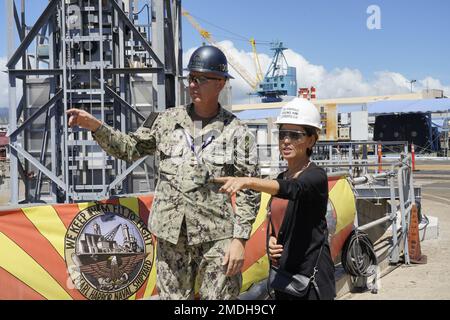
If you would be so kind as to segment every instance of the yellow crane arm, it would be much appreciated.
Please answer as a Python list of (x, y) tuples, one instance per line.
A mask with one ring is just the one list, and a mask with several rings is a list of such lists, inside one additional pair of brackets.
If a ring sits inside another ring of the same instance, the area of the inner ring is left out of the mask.
[(251, 43), (254, 58), (256, 73), (258, 82), (262, 82), (264, 77), (264, 75), (263, 75), (260, 63), (256, 49), (256, 42), (254, 38), (251, 38), (250, 41), (250, 45)]
[(253, 90), (257, 90), (256, 89), (259, 83), (258, 79), (254, 79), (239, 62), (235, 59), (233, 57), (227, 50), (216, 41), (208, 31), (202, 28), (199, 24), (186, 10), (182, 9), (182, 15), (186, 17), (187, 19), (200, 34), (206, 40), (211, 44), (217, 47), (223, 51), (227, 58), (229, 64), (242, 78)]

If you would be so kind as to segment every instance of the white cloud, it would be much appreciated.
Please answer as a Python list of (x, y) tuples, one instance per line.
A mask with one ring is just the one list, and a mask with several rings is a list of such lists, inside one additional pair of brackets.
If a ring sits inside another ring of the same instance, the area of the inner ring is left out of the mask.
[[(411, 88), (409, 81), (406, 77), (398, 73), (389, 71), (380, 71), (375, 73), (373, 80), (366, 80), (359, 70), (346, 67), (327, 70), (324, 66), (312, 64), (300, 54), (288, 49), (284, 53), (289, 64), (297, 68), (297, 81), (299, 87), (305, 87), (316, 86), (318, 98), (332, 98), (409, 93)], [(259, 102), (259, 98), (249, 95), (251, 88), (234, 69), (230, 67), (230, 72), (235, 79), (231, 81), (233, 99), (233, 103), (238, 104)], [(254, 78), (256, 74), (256, 70), (252, 52), (237, 49), (231, 41), (223, 41), (219, 43)], [(413, 84), (413, 91), (419, 91), (429, 89), (443, 89), (446, 96), (450, 96), (450, 85), (443, 85), (439, 79), (429, 76), (419, 80)], [(0, 57), (0, 108), (8, 107), (8, 77), (6, 72), (7, 57)], [(273, 57), (266, 54), (258, 54), (263, 74), (267, 69)], [(184, 67), (186, 67), (190, 57), (196, 48), (191, 48), (183, 54)], [(21, 97), (18, 91), (18, 99)], [(18, 88), (21, 81), (18, 81)]]
[[(359, 70), (346, 67), (328, 70), (323, 66), (313, 64), (300, 54), (289, 49), (283, 52), (289, 64), (297, 68), (297, 81), (299, 87), (306, 87), (315, 86), (317, 89), (317, 94), (318, 98), (333, 98), (377, 95), (400, 94), (410, 92), (411, 86), (408, 79), (400, 73), (389, 71), (381, 71), (374, 73), (371, 80), (367, 79)], [(253, 76), (256, 74), (253, 59), (253, 53), (237, 49), (231, 41), (223, 41), (218, 43)], [(249, 98), (248, 94), (251, 90), (250, 86), (231, 68), (231, 73), (235, 78), (231, 83), (233, 90), (233, 103), (235, 104), (260, 102), (257, 98)], [(450, 85), (444, 85), (437, 79), (430, 76), (420, 80), (413, 84), (413, 90), (416, 92), (426, 89), (439, 89), (444, 90), (444, 95), (450, 96)], [(267, 69), (273, 57), (263, 54), (259, 54), (258, 56), (264, 73)], [(186, 66), (191, 55), (195, 48), (191, 48), (184, 54), (183, 59), (185, 66)]]

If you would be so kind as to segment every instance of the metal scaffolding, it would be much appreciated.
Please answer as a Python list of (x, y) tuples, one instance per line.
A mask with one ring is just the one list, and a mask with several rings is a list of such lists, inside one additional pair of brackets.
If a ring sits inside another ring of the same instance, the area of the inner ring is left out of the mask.
[[(154, 189), (154, 158), (149, 156), (134, 163), (127, 163), (109, 156), (102, 151), (88, 131), (78, 128), (68, 128), (65, 111), (74, 107), (87, 110), (99, 119), (123, 132), (134, 131), (151, 111), (162, 111), (169, 107), (184, 104), (185, 90), (182, 79), (181, 10), (181, 0), (49, 0), (47, 6), (31, 28), (26, 23), (26, 0), (20, 0), (20, 17), (15, 0), (6, 0), (8, 23), (9, 121), (9, 132), (11, 151), (11, 204), (22, 202), (66, 202), (107, 198), (113, 195), (148, 192)], [(25, 187), (25, 195), (23, 199), (19, 196), (19, 186), (22, 181)], [(19, 101), (17, 91), (23, 94)]]

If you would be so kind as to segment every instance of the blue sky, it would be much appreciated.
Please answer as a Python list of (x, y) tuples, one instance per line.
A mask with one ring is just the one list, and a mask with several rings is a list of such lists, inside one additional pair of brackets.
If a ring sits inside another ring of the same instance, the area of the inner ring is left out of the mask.
[[(280, 40), (292, 51), (289, 55), (293, 65), (298, 68), (297, 76), (300, 85), (317, 85), (319, 96), (335, 97), (349, 95), (381, 94), (409, 92), (408, 80), (417, 79), (416, 89), (440, 87), (450, 96), (450, 36), (450, 1), (446, 0), (371, 0), (317, 0), (313, 1), (295, 0), (266, 1), (250, 0), (240, 1), (182, 0), (183, 7), (196, 17), (200, 24), (214, 35), (217, 40), (230, 40), (226, 44), (237, 56), (241, 55), (244, 65), (251, 70), (253, 66), (246, 64), (246, 56), (250, 57), (251, 47), (242, 37), (265, 41)], [(186, 53), (185, 61), (193, 49), (204, 41), (188, 22), (183, 20), (183, 47)], [(369, 5), (378, 5), (381, 13), (381, 30), (368, 30), (366, 23), (370, 15), (366, 12)], [(48, 1), (42, 0), (26, 0), (30, 14), (29, 21), (33, 21)], [(244, 93), (248, 88), (238, 79), (231, 83), (236, 92), (232, 96), (237, 102), (242, 101)], [(264, 69), (270, 61), (271, 53), (268, 46), (261, 43), (257, 47)], [(6, 57), (6, 23), (0, 30), (0, 57)], [(5, 10), (0, 10), (0, 21), (6, 22)], [(233, 32), (229, 33), (214, 26), (215, 25)]]
[[(192, 0), (183, 2), (184, 7), (195, 15), (231, 31), (257, 39), (266, 40), (280, 39), (290, 48), (302, 55), (313, 63), (323, 65), (330, 69), (346, 67), (356, 68), (369, 75), (376, 71), (387, 70), (394, 70), (412, 78), (421, 78), (432, 74), (446, 83), (450, 82), (450, 64), (448, 58), (450, 54), (450, 1), (442, 0), (419, 1), (393, 0), (384, 1), (376, 0), (326, 0), (304, 1), (295, 0), (273, 1), (258, 1), (254, 0), (236, 1), (215, 1), (213, 6), (209, 0)], [(366, 11), (371, 4), (379, 5), (381, 12), (381, 30), (369, 30), (366, 25), (366, 21), (369, 16)], [(183, 27), (184, 44), (185, 48), (197, 45), (201, 42), (197, 34), (190, 25), (185, 23)], [(202, 22), (206, 29), (225, 35), (222, 31)], [(250, 51), (248, 44), (236, 40), (235, 45)]]

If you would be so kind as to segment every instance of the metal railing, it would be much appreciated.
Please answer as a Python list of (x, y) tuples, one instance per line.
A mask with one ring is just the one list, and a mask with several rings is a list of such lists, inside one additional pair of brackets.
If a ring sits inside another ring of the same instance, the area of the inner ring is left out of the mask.
[[(369, 168), (374, 168), (374, 172), (380, 172), (383, 166), (391, 166), (393, 161), (386, 161), (389, 159), (377, 153), (380, 146), (382, 153), (388, 153), (400, 157), (400, 153), (407, 154), (409, 145), (407, 141), (379, 142), (371, 141), (355, 142), (351, 141), (347, 142), (335, 142), (319, 141), (314, 148), (312, 155), (312, 160), (319, 165), (327, 169), (327, 173), (341, 171), (344, 167), (348, 172), (349, 176), (359, 176), (369, 173)], [(278, 144), (262, 144), (257, 146), (260, 167), (268, 171), (279, 171), (287, 168), (287, 163), (280, 158), (278, 148)]]
[[(367, 184), (374, 180), (384, 181), (389, 187), (390, 193), (389, 202), (390, 200), (390, 211), (386, 212), (386, 216), (375, 220), (361, 226), (357, 225), (357, 229), (364, 231), (388, 222), (391, 224), (392, 236), (392, 246), (389, 253), (389, 261), (394, 264), (398, 263), (400, 259), (400, 244), (403, 248), (404, 260), (405, 264), (410, 264), (408, 248), (408, 233), (412, 208), (417, 201), (413, 180), (411, 161), (411, 155), (401, 155), (401, 160), (392, 166), (390, 170), (382, 173), (349, 179), (355, 187), (362, 184)], [(400, 227), (397, 226), (397, 215), (400, 214)]]
[[(355, 219), (355, 227), (362, 231), (370, 229), (389, 222), (392, 232), (392, 245), (388, 253), (390, 263), (399, 263), (402, 246), (405, 264), (410, 264), (408, 248), (408, 234), (411, 212), (413, 205), (420, 200), (420, 187), (414, 187), (412, 169), (412, 156), (408, 152), (408, 142), (320, 142), (315, 147), (313, 154), (314, 162), (326, 169), (328, 176), (346, 176), (352, 185), (356, 199), (369, 199), (378, 201), (382, 199), (390, 202), (386, 215), (362, 225), (358, 225), (358, 219)], [(284, 170), (287, 166), (285, 162), (278, 159), (278, 154), (273, 151), (276, 146), (272, 145), (258, 146), (258, 153), (266, 156), (260, 162), (261, 168), (276, 172)], [(378, 156), (379, 145), (383, 151), (390, 151), (389, 161), (385, 158)], [(398, 215), (400, 215), (400, 226), (397, 225)], [(266, 150), (271, 150), (269, 154)]]

